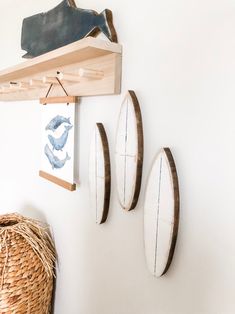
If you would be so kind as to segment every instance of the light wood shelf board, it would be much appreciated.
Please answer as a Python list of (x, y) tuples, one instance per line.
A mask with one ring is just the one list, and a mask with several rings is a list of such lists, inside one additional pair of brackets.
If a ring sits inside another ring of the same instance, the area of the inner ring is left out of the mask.
[[(45, 76), (52, 77), (56, 77), (58, 72), (73, 74), (78, 74), (80, 68), (102, 71), (105, 75), (100, 79), (83, 79), (79, 82), (62, 82), (70, 96), (89, 96), (115, 94), (121, 93), (120, 92), (122, 53), (122, 47), (118, 44), (91, 37), (88, 37), (68, 45), (27, 61), (2, 71), (0, 71), (0, 87), (11, 82), (23, 82), (27, 83), (31, 79), (40, 80)], [(38, 99), (44, 97), (50, 85), (45, 83), (45, 86), (23, 90), (19, 90), (9, 93), (0, 93), (0, 101), (10, 101)], [(60, 96), (60, 86), (53, 87), (54, 96)]]

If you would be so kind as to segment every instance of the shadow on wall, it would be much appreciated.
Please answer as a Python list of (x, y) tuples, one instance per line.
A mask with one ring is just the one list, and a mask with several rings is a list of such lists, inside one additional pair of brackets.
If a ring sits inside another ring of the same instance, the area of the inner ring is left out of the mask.
[[(20, 207), (19, 213), (24, 216), (29, 217), (33, 219), (38, 220), (42, 222), (47, 223), (46, 217), (42, 211), (36, 208), (29, 204), (25, 204), (21, 209)], [(52, 306), (51, 310), (51, 314), (53, 314), (55, 313), (54, 309), (55, 301), (56, 283), (56, 278), (54, 278), (53, 287), (54, 287), (52, 297), (52, 301), (51, 306)], [(52, 234), (52, 238), (54, 241), (53, 232)], [(56, 275), (56, 269), (55, 271), (55, 277)]]
[(36, 208), (29, 204), (25, 204), (21, 209), (20, 207), (19, 213), (27, 217), (41, 221), (47, 223), (46, 218), (43, 212), (40, 210)]

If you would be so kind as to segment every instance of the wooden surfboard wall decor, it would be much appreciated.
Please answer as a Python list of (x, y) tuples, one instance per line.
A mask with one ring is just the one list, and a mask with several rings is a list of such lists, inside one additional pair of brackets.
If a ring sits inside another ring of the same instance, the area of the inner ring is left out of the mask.
[(119, 201), (123, 209), (128, 211), (134, 209), (137, 203), (140, 191), (142, 174), (143, 154), (143, 130), (141, 112), (138, 100), (133, 90), (128, 92), (121, 106), (118, 123), (116, 137), (115, 161), (116, 167), (116, 181)]
[(106, 134), (104, 127), (102, 123), (97, 123), (94, 130), (90, 148), (89, 171), (89, 180), (90, 192), (91, 206), (94, 218), (97, 224), (101, 224), (105, 222), (108, 215), (110, 199), (111, 181), (110, 158), (108, 142)]
[(177, 237), (179, 218), (179, 193), (178, 178), (176, 168), (173, 157), (169, 148), (162, 148), (156, 157), (149, 175), (145, 193), (144, 212), (144, 232), (145, 252), (147, 264), (150, 271), (155, 277), (160, 277), (166, 273), (171, 263), (173, 256)]

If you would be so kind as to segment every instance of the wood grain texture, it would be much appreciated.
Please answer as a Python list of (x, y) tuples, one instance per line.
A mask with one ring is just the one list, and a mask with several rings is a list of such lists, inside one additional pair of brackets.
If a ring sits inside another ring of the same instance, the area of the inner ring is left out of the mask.
[(144, 233), (145, 251), (148, 268), (154, 276), (159, 277), (165, 274), (169, 268), (173, 257), (177, 237), (179, 220), (179, 189), (177, 172), (173, 157), (169, 148), (163, 148), (156, 157), (154, 161), (149, 175), (145, 193), (144, 212)]
[[(120, 93), (121, 79), (122, 49), (121, 45), (96, 38), (88, 37), (40, 56), (26, 61), (10, 68), (0, 71), (0, 101), (32, 100), (41, 98), (45, 96), (48, 89), (48, 84), (43, 84), (42, 77), (49, 77), (56, 78), (59, 72), (69, 73), (75, 76), (79, 76), (79, 72), (81, 68), (95, 71), (103, 73), (103, 77), (91, 80), (82, 78), (81, 82), (62, 82), (70, 96), (87, 96), (116, 94)], [(15, 84), (22, 83), (32, 83), (33, 88), (29, 88), (25, 90), (6, 90), (2, 87), (10, 84), (10, 82)], [(61, 88), (58, 83), (57, 86), (53, 86), (52, 96), (58, 96), (63, 95)]]
[(89, 171), (89, 182), (90, 192), (91, 208), (97, 224), (101, 224), (105, 222), (107, 218), (109, 209), (110, 198), (111, 182), (111, 175), (110, 158), (108, 141), (104, 127), (102, 123), (97, 123), (95, 129), (93, 133), (90, 150)]
[(76, 2), (73, 0), (68, 0), (69, 3), (71, 7), (76, 8), (77, 6), (76, 7)]
[(39, 176), (52, 182), (70, 191), (75, 191), (76, 189), (76, 184), (72, 184), (61, 179), (45, 172), (43, 171), (39, 171)]
[(73, 96), (62, 96), (58, 97), (48, 97), (40, 98), (40, 104), (51, 104), (55, 103), (53, 104), (64, 103), (62, 104), (69, 103), (78, 103), (79, 101), (79, 97)]
[(134, 91), (128, 91), (128, 92), (122, 104), (119, 116), (116, 137), (115, 159), (116, 169), (116, 178), (119, 201), (123, 209), (128, 211), (134, 209), (138, 201), (141, 186), (143, 155), (143, 130), (141, 113), (139, 103)]
[(75, 42), (42, 55), (1, 71), (0, 72), (0, 83), (4, 83), (10, 81), (14, 81), (18, 77), (22, 77), (36, 74), (40, 71), (46, 71), (52, 69), (57, 66), (59, 67), (64, 66), (78, 62), (81, 62), (89, 59), (96, 58), (114, 53), (122, 53), (122, 48), (120, 44), (108, 42), (97, 38), (88, 37)]

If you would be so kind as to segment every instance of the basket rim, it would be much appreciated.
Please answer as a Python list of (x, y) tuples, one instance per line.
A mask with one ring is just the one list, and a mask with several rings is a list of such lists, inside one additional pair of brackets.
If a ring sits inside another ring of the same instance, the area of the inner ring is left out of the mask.
[(16, 214), (9, 214), (5, 215), (1, 215), (0, 218), (0, 229), (2, 229), (13, 228), (19, 224), (23, 221), (22, 217)]

